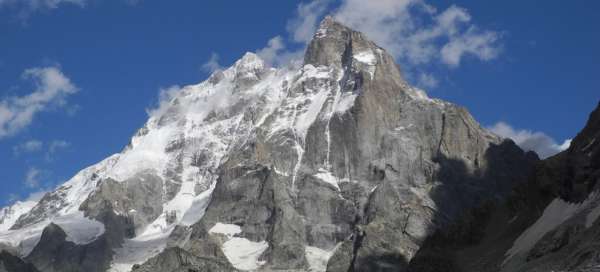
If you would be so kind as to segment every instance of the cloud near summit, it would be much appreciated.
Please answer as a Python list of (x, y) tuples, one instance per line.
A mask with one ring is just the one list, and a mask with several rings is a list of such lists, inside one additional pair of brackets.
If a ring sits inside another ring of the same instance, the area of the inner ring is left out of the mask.
[(569, 148), (572, 139), (565, 140), (562, 144), (558, 144), (554, 139), (542, 132), (536, 132), (529, 130), (524, 130), (516, 129), (504, 122), (499, 122), (488, 129), (499, 136), (511, 139), (525, 151), (534, 151), (543, 159), (554, 155)]
[(501, 33), (476, 26), (468, 9), (453, 5), (442, 11), (422, 0), (383, 0), (379, 1), (345, 0), (338, 2), (330, 0), (314, 0), (298, 4), (294, 17), (287, 22), (287, 39), (277, 36), (271, 39), (266, 47), (256, 51), (269, 63), (277, 66), (284, 65), (301, 58), (307, 43), (311, 40), (320, 20), (327, 14), (332, 15), (335, 19), (352, 28), (361, 31), (395, 57), (407, 74), (418, 86), (434, 89), (439, 81), (429, 69), (433, 66), (455, 69), (463, 63), (465, 58), (471, 58), (486, 62), (497, 58), (502, 51)]

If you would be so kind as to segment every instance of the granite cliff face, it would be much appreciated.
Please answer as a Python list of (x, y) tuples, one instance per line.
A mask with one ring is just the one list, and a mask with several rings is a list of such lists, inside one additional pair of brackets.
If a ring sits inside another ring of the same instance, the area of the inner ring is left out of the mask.
[[(309, 45), (301, 67), (276, 69), (267, 67), (258, 56), (248, 53), (228, 69), (214, 73), (207, 81), (178, 90), (169, 101), (152, 112), (150, 119), (122, 152), (82, 171), (69, 181), (26, 209), (13, 209), (8, 220), (0, 221), (0, 243), (3, 248), (31, 263), (40, 271), (344, 271), (440, 271), (434, 267), (458, 267), (457, 262), (443, 260), (449, 244), (466, 251), (463, 241), (468, 237), (487, 236), (479, 227), (487, 224), (498, 203), (521, 203), (513, 188), (529, 188), (526, 182), (543, 169), (535, 154), (525, 153), (510, 141), (504, 140), (483, 129), (463, 107), (425, 96), (425, 92), (409, 86), (392, 56), (362, 35), (326, 17)], [(562, 170), (582, 177), (568, 189), (548, 179), (548, 190), (585, 200), (590, 185), (586, 180), (588, 168), (584, 167), (580, 171)], [(540, 196), (540, 206), (549, 198)], [(535, 252), (547, 252), (545, 246)], [(445, 241), (443, 248), (436, 241)]]

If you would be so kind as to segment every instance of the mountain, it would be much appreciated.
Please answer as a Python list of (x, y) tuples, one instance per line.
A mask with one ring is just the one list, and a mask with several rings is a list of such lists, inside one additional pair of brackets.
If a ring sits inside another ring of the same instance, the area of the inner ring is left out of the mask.
[[(537, 229), (534, 223), (542, 213), (532, 207), (568, 209), (585, 204), (562, 202), (589, 199), (591, 176), (597, 177), (597, 156), (589, 157), (580, 143), (593, 136), (578, 136), (569, 152), (544, 161), (481, 127), (465, 108), (430, 97), (408, 84), (392, 56), (364, 36), (327, 16), (310, 42), (301, 67), (270, 68), (256, 55), (248, 52), (230, 68), (216, 72), (204, 82), (182, 88), (167, 102), (160, 105), (123, 151), (83, 170), (35, 203), (10, 207), (0, 213), (0, 247), (44, 272), (73, 271), (139, 271), (451, 271), (442, 269), (471, 269), (462, 265), (472, 258), (490, 263), (506, 263), (507, 267), (522, 267), (532, 240), (526, 233), (546, 234), (547, 228)], [(482, 252), (495, 251), (488, 241), (490, 225), (505, 234), (501, 253), (477, 257), (472, 248), (479, 246)], [(504, 220), (505, 210), (524, 214), (514, 221)], [(547, 246), (534, 249), (542, 256), (555, 248)], [(586, 135), (600, 131), (594, 125)], [(562, 169), (568, 159), (570, 167)]]

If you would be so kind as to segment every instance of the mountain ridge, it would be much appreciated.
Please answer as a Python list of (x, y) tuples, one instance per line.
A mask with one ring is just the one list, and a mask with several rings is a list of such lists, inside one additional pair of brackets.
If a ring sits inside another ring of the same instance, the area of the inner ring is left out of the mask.
[(451, 228), (467, 214), (488, 202), (506, 199), (516, 185), (523, 183), (531, 176), (538, 158), (481, 127), (465, 109), (451, 103), (429, 98), (424, 92), (408, 85), (392, 56), (361, 34), (327, 17), (321, 23), (306, 52), (301, 68), (270, 68), (256, 54), (247, 53), (231, 67), (215, 73), (202, 83), (183, 87), (168, 102), (159, 106), (123, 151), (79, 172), (74, 178), (45, 196), (30, 210), (22, 214), (9, 229), (0, 233), (0, 244), (46, 272), (55, 271), (201, 271), (410, 271), (411, 261), (427, 248), (431, 237), (440, 229)]

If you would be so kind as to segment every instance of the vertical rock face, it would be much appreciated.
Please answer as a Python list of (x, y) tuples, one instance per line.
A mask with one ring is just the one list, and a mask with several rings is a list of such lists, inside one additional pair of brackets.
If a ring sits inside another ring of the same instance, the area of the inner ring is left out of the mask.
[(257, 55), (249, 53), (229, 68), (215, 73), (206, 82), (183, 88), (151, 114), (150, 120), (132, 139), (130, 145), (122, 152), (84, 170), (55, 191), (48, 194), (33, 207), (21, 211), (11, 228), (0, 232), (0, 243), (34, 263), (42, 271), (273, 271), (406, 271), (433, 234), (461, 223), (469, 225), (477, 220), (463, 220), (473, 209), (506, 197), (513, 186), (526, 179), (537, 158), (483, 129), (465, 109), (450, 103), (427, 97), (425, 93), (407, 84), (392, 56), (362, 35), (326, 17), (309, 45), (301, 68), (269, 69)]

